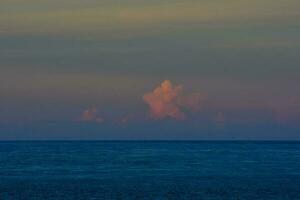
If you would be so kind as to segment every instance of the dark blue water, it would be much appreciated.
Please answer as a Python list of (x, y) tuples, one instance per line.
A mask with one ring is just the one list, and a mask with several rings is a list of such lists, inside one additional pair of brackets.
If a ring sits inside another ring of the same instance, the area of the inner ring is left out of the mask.
[(300, 199), (300, 143), (294, 142), (0, 142), (0, 200), (37, 199), (155, 199), (208, 199), (215, 200), (228, 199), (238, 200), (247, 199), (251, 200), (262, 199), (278, 200), (293, 199)]

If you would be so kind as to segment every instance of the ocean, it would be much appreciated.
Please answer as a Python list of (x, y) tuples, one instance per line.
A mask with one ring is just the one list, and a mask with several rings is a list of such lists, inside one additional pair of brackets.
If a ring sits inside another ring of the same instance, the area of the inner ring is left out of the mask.
[(71, 141), (3, 141), (0, 144), (0, 200), (55, 199), (75, 200), (80, 199), (103, 199), (146, 200), (182, 199), (191, 200), (195, 199), (212, 200), (283, 200), (300, 199), (300, 142), (285, 142), (203, 141)]

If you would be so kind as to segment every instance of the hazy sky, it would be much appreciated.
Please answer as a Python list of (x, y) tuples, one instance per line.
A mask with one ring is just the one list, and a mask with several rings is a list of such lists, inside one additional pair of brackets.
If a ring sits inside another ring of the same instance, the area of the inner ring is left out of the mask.
[(130, 0), (0, 0), (0, 139), (292, 139), (300, 139), (300, 4), (298, 0)]

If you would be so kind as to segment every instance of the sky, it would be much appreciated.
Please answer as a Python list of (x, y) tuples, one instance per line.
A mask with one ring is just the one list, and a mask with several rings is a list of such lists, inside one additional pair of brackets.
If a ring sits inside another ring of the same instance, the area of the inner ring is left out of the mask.
[(300, 0), (292, 0), (154, 0), (0, 0), (0, 140), (62, 140), (67, 139), (96, 140), (300, 140), (300, 11)]

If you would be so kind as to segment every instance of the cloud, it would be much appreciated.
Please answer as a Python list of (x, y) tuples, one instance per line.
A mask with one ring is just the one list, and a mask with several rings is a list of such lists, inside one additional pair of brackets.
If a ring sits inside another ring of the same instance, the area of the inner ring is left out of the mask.
[(186, 110), (195, 111), (195, 112), (200, 110), (203, 102), (203, 97), (199, 94), (183, 95), (183, 88), (181, 85), (173, 86), (170, 80), (166, 80), (161, 83), (162, 84), (153, 90), (153, 91), (146, 94), (143, 97), (144, 102), (148, 104), (150, 108), (150, 115), (153, 119), (157, 119), (172, 118), (178, 120), (182, 120), (186, 119)]
[(80, 121), (85, 122), (92, 122), (101, 123), (105, 120), (100, 116), (99, 117), (99, 112), (97, 108), (93, 107), (91, 108), (87, 108), (89, 109), (84, 110), (80, 118)]
[(101, 114), (100, 116), (99, 108), (95, 107), (91, 107), (89, 108), (88, 108), (82, 112), (80, 117), (75, 121), (80, 122), (99, 123), (112, 123), (117, 125), (124, 124), (128, 124), (138, 119), (138, 118), (135, 113), (119, 114), (117, 113), (111, 114), (113, 113), (107, 113), (103, 115)]

